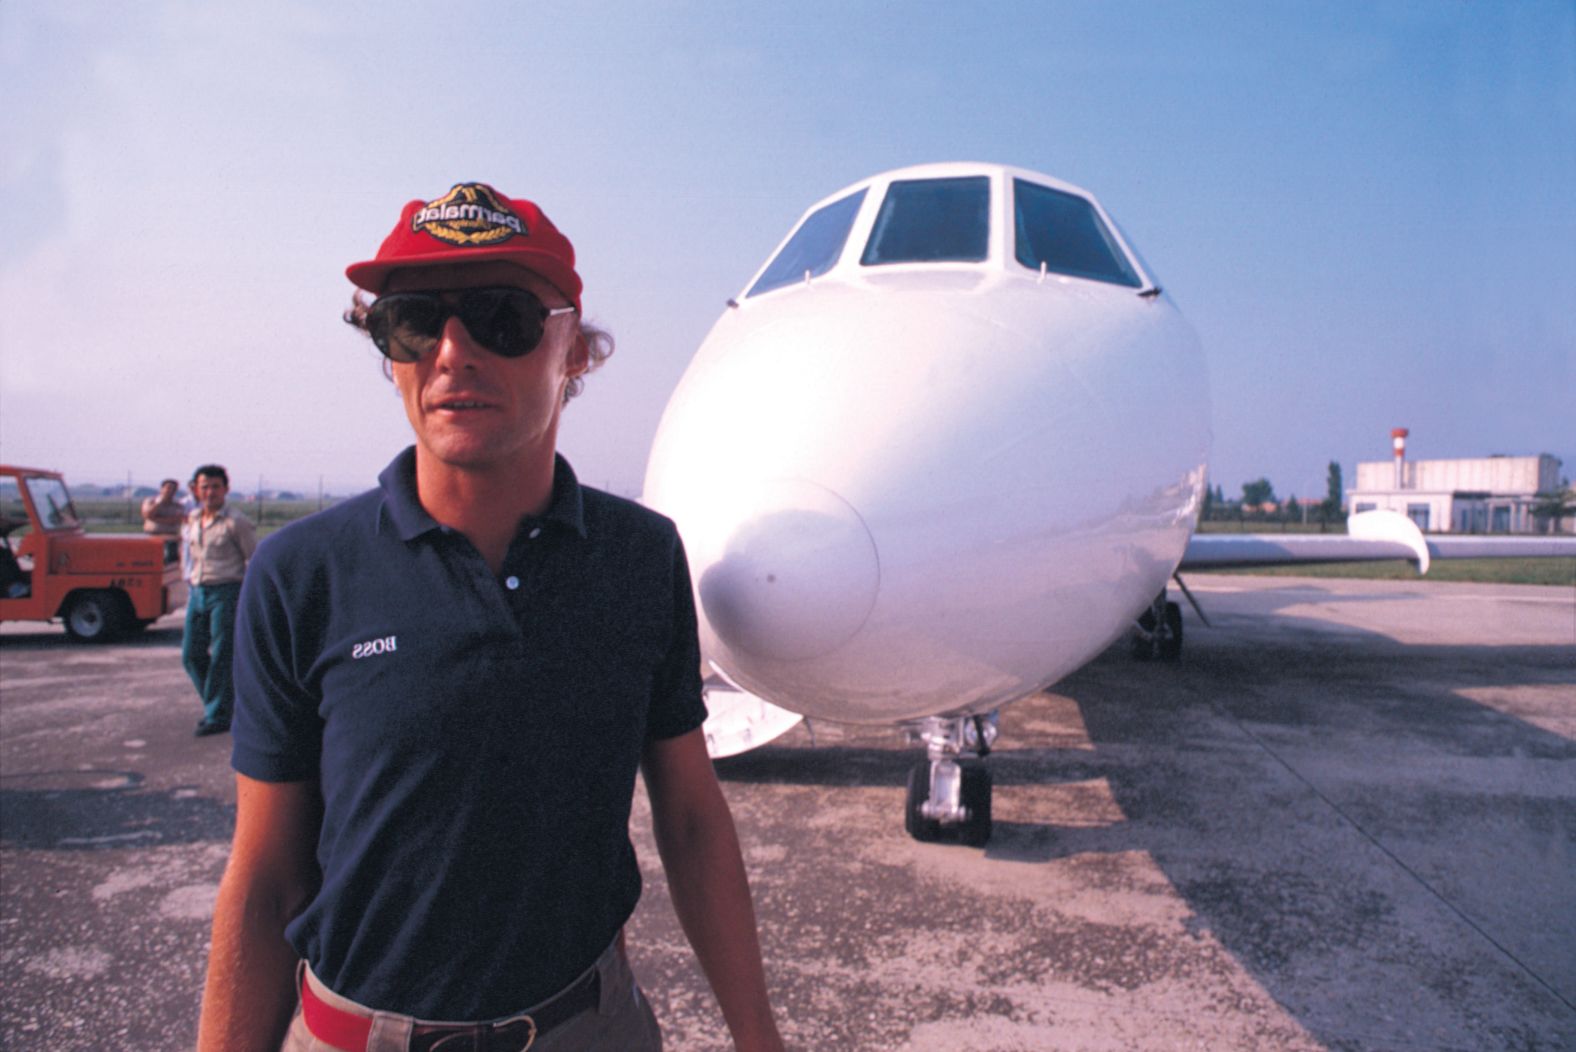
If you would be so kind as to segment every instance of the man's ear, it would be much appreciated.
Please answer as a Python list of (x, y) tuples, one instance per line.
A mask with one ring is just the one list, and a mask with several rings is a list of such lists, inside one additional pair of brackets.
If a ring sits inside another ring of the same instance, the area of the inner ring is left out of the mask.
[(590, 356), (588, 344), (583, 334), (577, 332), (574, 341), (566, 360), (566, 372), (571, 377), (577, 377), (587, 372), (589, 365)]

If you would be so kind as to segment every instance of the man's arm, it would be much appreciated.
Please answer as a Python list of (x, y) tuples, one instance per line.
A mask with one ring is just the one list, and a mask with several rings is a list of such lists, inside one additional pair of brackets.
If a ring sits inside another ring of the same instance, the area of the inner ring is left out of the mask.
[(654, 741), (646, 747), (642, 766), (652, 810), (655, 837), (678, 918), (715, 993), (737, 1048), (743, 1052), (783, 1049), (767, 996), (755, 917), (734, 824), (708, 755), (702, 730), (698, 729), (674, 738)]
[(231, 856), (220, 885), (213, 924), (212, 942), (199, 1031), (198, 1052), (277, 1052), (297, 1003), (294, 982), (297, 956), (284, 937), (284, 926), (304, 908), (321, 879), (314, 854), (321, 818), (321, 804), (317, 782), (266, 783), (237, 774), (237, 821)]
[(243, 562), (249, 562), (256, 550), (258, 543), (255, 524), (243, 515), (233, 517), (234, 535), (243, 557)]

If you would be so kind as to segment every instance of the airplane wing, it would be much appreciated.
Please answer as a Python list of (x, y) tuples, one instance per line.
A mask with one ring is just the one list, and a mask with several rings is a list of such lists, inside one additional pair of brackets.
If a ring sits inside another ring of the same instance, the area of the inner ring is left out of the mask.
[(710, 756), (715, 759), (739, 754), (766, 744), (790, 730), (803, 720), (801, 715), (778, 707), (732, 684), (717, 672), (705, 677), (704, 684), (705, 698), (709, 714), (704, 726), (704, 734)]
[(1396, 511), (1376, 510), (1350, 515), (1347, 534), (1194, 534), (1190, 539), (1178, 571), (1257, 566), (1407, 559), (1417, 564), (1420, 574), (1426, 574), (1432, 559), (1543, 557), (1576, 557), (1576, 536), (1425, 536), (1413, 521)]

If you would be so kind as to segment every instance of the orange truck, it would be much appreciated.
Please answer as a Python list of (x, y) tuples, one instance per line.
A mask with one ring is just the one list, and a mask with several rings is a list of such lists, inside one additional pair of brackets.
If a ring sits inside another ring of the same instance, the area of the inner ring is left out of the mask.
[(5, 510), (0, 516), (0, 620), (62, 621), (69, 636), (82, 641), (108, 641), (135, 632), (186, 602), (178, 539), (140, 534), (87, 534), (60, 473), (0, 464), (0, 489)]

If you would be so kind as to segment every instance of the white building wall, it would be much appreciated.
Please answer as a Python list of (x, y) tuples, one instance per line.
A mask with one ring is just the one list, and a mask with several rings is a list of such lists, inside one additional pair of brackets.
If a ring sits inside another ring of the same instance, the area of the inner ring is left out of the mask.
[(1390, 510), (1409, 516), (1425, 531), (1450, 532), (1457, 528), (1452, 519), (1454, 502), (1450, 493), (1432, 493), (1390, 490), (1383, 491), (1348, 491), (1348, 510), (1353, 513), (1369, 510)]
[[(1561, 461), (1548, 453), (1536, 456), (1404, 461), (1399, 486), (1394, 460), (1358, 463), (1355, 487), (1347, 491), (1348, 510), (1388, 509), (1410, 516), (1424, 529), (1439, 532), (1534, 532), (1539, 525), (1532, 513), (1538, 494), (1559, 490)], [(1576, 529), (1571, 518), (1553, 528)]]
[(1547, 454), (1535, 456), (1439, 460), (1410, 460), (1402, 463), (1401, 486), (1397, 487), (1394, 461), (1359, 462), (1355, 489), (1371, 491), (1401, 489), (1444, 491), (1480, 491), (1510, 495), (1552, 491), (1558, 488), (1560, 459)]

